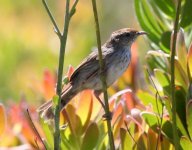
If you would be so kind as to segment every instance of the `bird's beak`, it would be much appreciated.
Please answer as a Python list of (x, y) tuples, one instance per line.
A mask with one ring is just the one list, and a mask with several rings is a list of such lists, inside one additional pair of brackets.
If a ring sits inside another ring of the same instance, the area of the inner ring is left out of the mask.
[(148, 33), (144, 31), (139, 31), (138, 30), (137, 35), (147, 35)]

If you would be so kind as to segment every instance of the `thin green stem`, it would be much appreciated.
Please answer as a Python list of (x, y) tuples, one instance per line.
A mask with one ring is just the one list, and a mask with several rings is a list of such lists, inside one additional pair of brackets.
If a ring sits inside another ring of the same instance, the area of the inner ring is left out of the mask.
[(56, 34), (57, 34), (60, 39), (61, 37), (62, 36), (57, 24), (48, 6), (45, 0), (42, 0), (42, 2), (51, 20), (54, 26)]
[(173, 128), (173, 135), (175, 150), (179, 150), (179, 139), (177, 131), (176, 113), (176, 109), (175, 92), (175, 70), (174, 65), (175, 59), (176, 43), (177, 36), (177, 32), (179, 28), (179, 18), (181, 6), (181, 0), (178, 0), (177, 8), (176, 12), (176, 16), (174, 26), (173, 38), (171, 54), (171, 89), (172, 105), (172, 112)]
[(54, 141), (54, 150), (59, 150), (60, 148), (60, 126), (59, 128), (60, 122), (60, 118), (61, 102), (62, 84), (63, 69), (64, 63), (66, 43), (67, 39), (69, 23), (70, 21), (69, 14), (69, 10), (70, 0), (67, 0), (66, 3), (65, 20), (63, 34), (61, 38), (60, 39), (60, 49), (59, 60), (58, 71), (57, 82), (57, 86), (56, 90), (57, 94), (59, 97), (58, 103), (56, 107), (55, 108), (55, 124)]
[(54, 140), (54, 150), (59, 150), (60, 148), (60, 140), (61, 142), (60, 135), (60, 117), (61, 103), (62, 85), (62, 80), (63, 72), (65, 51), (67, 39), (68, 31), (70, 20), (72, 16), (75, 12), (76, 7), (78, 0), (75, 1), (73, 5), (71, 11), (70, 8), (70, 0), (66, 0), (65, 18), (64, 28), (63, 30), (63, 34), (61, 34), (61, 33), (54, 18), (53, 17), (45, 1), (46, 0), (42, 0), (42, 1), (49, 16), (53, 24), (57, 34), (60, 40), (60, 46), (59, 61), (58, 68), (57, 85), (56, 92), (59, 98), (58, 97), (58, 102), (56, 106), (55, 107), (55, 113), (54, 111), (55, 116), (54, 119), (55, 123)]
[[(104, 73), (104, 69), (105, 65), (102, 57), (101, 42), (100, 35), (99, 22), (98, 18), (97, 11), (96, 1), (94, 0), (92, 0), (92, 4), (94, 16), (95, 21), (96, 33), (97, 39), (98, 51), (99, 57), (100, 73), (100, 78), (102, 82), (102, 87), (103, 87), (102, 89), (104, 94), (105, 108), (105, 112), (107, 116), (110, 116), (110, 113), (108, 99), (107, 86), (106, 79)], [(111, 124), (111, 120), (109, 119), (105, 120), (107, 121), (108, 135), (109, 139), (110, 147), (111, 150), (115, 150), (114, 140), (112, 130)]]

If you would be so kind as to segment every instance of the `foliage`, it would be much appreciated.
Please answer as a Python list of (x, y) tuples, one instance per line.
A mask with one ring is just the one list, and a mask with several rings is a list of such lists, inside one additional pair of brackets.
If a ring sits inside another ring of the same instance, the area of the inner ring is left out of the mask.
[[(149, 32), (149, 38), (152, 48), (161, 49), (156, 51), (152, 50), (148, 51), (146, 58), (146, 73), (150, 70), (150, 74), (146, 74), (146, 77), (149, 84), (148, 84), (150, 91), (155, 98), (156, 95), (156, 100), (160, 102), (160, 104), (153, 105), (153, 109), (158, 106), (163, 107), (156, 112), (160, 118), (156, 120), (159, 120), (165, 114), (170, 118), (164, 122), (163, 117), (161, 123), (157, 121), (154, 129), (154, 124), (147, 122), (149, 126), (156, 131), (158, 126), (163, 130), (159, 133), (163, 134), (162, 138), (167, 138), (171, 144), (173, 142), (172, 123), (172, 106), (171, 85), (171, 68), (170, 55), (169, 55), (173, 41), (173, 36), (172, 32), (174, 20), (176, 13), (176, 2), (170, 0), (168, 1), (157, 1), (147, 0), (138, 1), (140, 0), (135, 0), (135, 7), (138, 20), (142, 28), (148, 32)], [(191, 57), (191, 45), (189, 46), (192, 40), (191, 36), (192, 18), (187, 15), (191, 13), (191, 9), (189, 9), (189, 3), (191, 3), (191, 0), (182, 1), (182, 10), (180, 23), (180, 27), (182, 27), (178, 32), (176, 43), (176, 54), (174, 62), (175, 70), (175, 95), (177, 118), (177, 126), (180, 139), (180, 149), (185, 149), (186, 145), (185, 144), (191, 145), (191, 131), (190, 114), (188, 108), (191, 97), (189, 96), (191, 92), (190, 90), (191, 84), (191, 73), (192, 71), (189, 67), (191, 62), (189, 60)], [(151, 84), (156, 88), (154, 91), (150, 85)], [(187, 45), (186, 47), (185, 34), (187, 38)], [(153, 116), (150, 117), (152, 120)]]
[[(108, 90), (110, 95), (109, 102), (110, 110), (113, 112), (112, 125), (116, 149), (128, 150), (131, 149), (147, 150), (162, 149), (169, 150), (174, 149), (172, 127), (171, 94), (170, 84), (171, 80), (170, 61), (170, 43), (172, 43), (172, 32), (176, 9), (175, 1), (169, 0), (135, 0), (135, 9), (138, 20), (142, 28), (149, 33), (148, 38), (151, 48), (156, 50), (150, 50), (146, 53), (144, 70), (145, 76), (139, 85), (137, 80), (141, 78), (141, 71), (138, 66), (137, 45), (133, 45), (132, 49), (133, 59), (128, 69), (119, 81)], [(61, 113), (60, 117), (61, 149), (70, 149), (74, 150), (81, 149), (95, 149), (104, 150), (110, 147), (107, 135), (106, 121), (102, 119), (104, 112), (99, 103), (93, 95), (91, 90), (87, 90), (78, 94), (67, 106)], [(182, 3), (182, 9), (180, 25), (181, 27), (178, 33), (176, 46), (175, 67), (175, 95), (177, 106), (177, 121), (180, 144), (180, 149), (187, 150), (192, 146), (192, 77), (192, 18), (190, 16), (192, 10), (190, 8), (191, 0), (184, 0)], [(20, 149), (32, 148), (37, 149), (45, 149), (41, 141), (33, 130), (28, 119), (25, 114), (27, 106), (29, 108), (33, 121), (46, 146), (46, 149), (50, 150), (54, 148), (53, 137), (54, 128), (52, 124), (45, 123), (40, 117), (38, 123), (38, 118), (34, 107), (28, 106), (25, 100), (22, 100), (20, 104), (7, 107), (0, 105), (0, 147), (12, 147), (20, 145)], [(42, 94), (45, 99), (49, 99), (55, 96), (56, 75), (46, 69), (41, 87)], [(63, 82), (69, 78), (74, 69), (70, 66)], [(38, 87), (36, 90), (39, 91)]]

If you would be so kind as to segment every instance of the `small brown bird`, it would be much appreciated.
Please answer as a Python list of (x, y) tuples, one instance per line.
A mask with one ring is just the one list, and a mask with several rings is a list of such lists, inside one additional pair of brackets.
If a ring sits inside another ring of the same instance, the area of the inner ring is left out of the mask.
[[(109, 39), (102, 47), (102, 53), (104, 64), (104, 74), (106, 75), (106, 79), (107, 87), (111, 85), (124, 73), (128, 66), (130, 62), (131, 58), (131, 46), (138, 36), (142, 35), (147, 34), (146, 32), (142, 31), (137, 31), (133, 29), (128, 28), (124, 28), (119, 30), (112, 33)], [(77, 68), (73, 73), (70, 79), (70, 80), (69, 84), (65, 87), (62, 93), (61, 106), (62, 110), (75, 95), (83, 90), (88, 89), (93, 89), (94, 91), (95, 96), (98, 98), (104, 108), (104, 105), (99, 98), (99, 96), (102, 91), (102, 84), (100, 78), (98, 51), (96, 50), (95, 50), (87, 57), (84, 60)], [(53, 111), (52, 110), (52, 101), (48, 101), (48, 102), (39, 107), (38, 111), (45, 120), (53, 119), (54, 115)]]

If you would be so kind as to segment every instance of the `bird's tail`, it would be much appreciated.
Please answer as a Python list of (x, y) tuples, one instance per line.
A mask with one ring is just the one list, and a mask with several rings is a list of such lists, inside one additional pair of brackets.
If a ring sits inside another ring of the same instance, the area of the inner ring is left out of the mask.
[[(45, 122), (48, 122), (54, 119), (53, 104), (52, 100), (49, 101), (40, 106), (37, 110), (37, 111), (40, 115), (40, 117), (44, 119)], [(78, 92), (76, 89), (75, 90), (71, 84), (69, 84), (65, 87), (64, 88), (64, 89), (62, 93), (61, 102), (61, 109), (63, 109), (66, 105)]]

